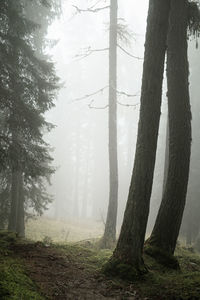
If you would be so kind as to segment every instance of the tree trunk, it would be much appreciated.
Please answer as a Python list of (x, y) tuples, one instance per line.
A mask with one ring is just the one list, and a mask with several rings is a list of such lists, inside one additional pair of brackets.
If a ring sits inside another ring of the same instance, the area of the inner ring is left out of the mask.
[(140, 116), (138, 128), (138, 133), (134, 166), (129, 193), (126, 209), (120, 235), (117, 246), (112, 257), (104, 270), (113, 273), (120, 273), (120, 264), (127, 265), (127, 270), (120, 276), (130, 277), (134, 274), (144, 270), (144, 265), (142, 257), (142, 252), (144, 241), (149, 210), (149, 206), (151, 194), (156, 154), (161, 102), (164, 65), (167, 39), (168, 22), (170, 6), (170, 0), (150, 0), (149, 5), (144, 61), (141, 100)]
[(14, 169), (12, 171), (11, 189), (11, 208), (9, 217), (8, 230), (13, 232), (17, 232), (17, 227), (18, 209), (19, 189), (19, 171), (18, 171)]
[(118, 198), (118, 169), (117, 146), (117, 83), (117, 26), (118, 22), (117, 18), (118, 6), (118, 0), (110, 0), (110, 25), (109, 48), (109, 117), (108, 115), (109, 121), (109, 177), (110, 183), (109, 198), (109, 202), (107, 215), (104, 234), (101, 243), (101, 248), (109, 248), (113, 245), (116, 240), (116, 224), (117, 220)]
[(18, 206), (17, 223), (16, 230), (17, 234), (21, 237), (25, 237), (25, 219), (24, 221), (25, 216), (24, 209), (24, 194), (23, 179), (23, 175), (21, 171), (19, 174), (18, 184), (19, 182)]
[(173, 255), (174, 253), (184, 210), (187, 190), (189, 171), (191, 140), (191, 116), (189, 96), (188, 79), (187, 39), (188, 0), (176, 0), (171, 3), (170, 25), (168, 39), (167, 66), (168, 90), (169, 129), (169, 162), (168, 175), (164, 194), (152, 234), (149, 241), (150, 245), (160, 249), (166, 254)]
[(166, 184), (168, 171), (169, 161), (169, 123), (168, 114), (167, 117), (166, 132), (166, 136), (165, 151), (165, 155), (164, 170), (163, 185), (162, 194), (163, 196), (164, 192)]
[(15, 119), (12, 115), (11, 120), (11, 121), (12, 143), (10, 147), (10, 151), (12, 160), (11, 171), (12, 172), (11, 177), (11, 190), (10, 194), (11, 200), (11, 205), (8, 223), (8, 230), (15, 232), (17, 231), (17, 220), (18, 216), (19, 186), (19, 180), (20, 176), (19, 165), (20, 165), (19, 161), (20, 153), (18, 145), (18, 134), (17, 129), (13, 126), (15, 126)]

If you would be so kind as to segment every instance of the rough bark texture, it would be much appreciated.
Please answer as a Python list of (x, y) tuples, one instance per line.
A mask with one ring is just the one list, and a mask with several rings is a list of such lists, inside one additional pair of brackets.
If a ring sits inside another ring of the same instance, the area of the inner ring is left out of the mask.
[(157, 247), (170, 255), (174, 254), (183, 214), (187, 190), (190, 158), (191, 138), (191, 115), (189, 97), (187, 46), (187, 18), (188, 4), (187, 0), (177, 0), (172, 2), (170, 17), (170, 25), (168, 39), (167, 78), (168, 76), (168, 99), (169, 121), (169, 164), (168, 175), (165, 190), (160, 208), (152, 234), (149, 241), (150, 245)]
[(167, 39), (168, 22), (170, 6), (170, 1), (166, 0), (150, 0), (149, 5), (145, 49), (141, 98), (140, 118), (138, 130), (138, 134), (134, 166), (128, 199), (120, 235), (117, 246), (111, 259), (107, 269), (114, 270), (114, 265), (122, 263), (131, 266), (139, 272), (144, 266), (142, 256), (142, 252), (149, 210), (149, 205), (151, 194), (155, 161), (160, 114), (164, 65)]
[(109, 48), (109, 118), (109, 177), (110, 183), (109, 198), (109, 202), (106, 222), (105, 227), (104, 235), (101, 242), (101, 246), (104, 248), (110, 248), (116, 240), (116, 223), (117, 219), (118, 197), (118, 170), (117, 147), (117, 90), (116, 92), (117, 86), (117, 27), (118, 19), (117, 21), (118, 1), (116, 0), (110, 0), (110, 25)]

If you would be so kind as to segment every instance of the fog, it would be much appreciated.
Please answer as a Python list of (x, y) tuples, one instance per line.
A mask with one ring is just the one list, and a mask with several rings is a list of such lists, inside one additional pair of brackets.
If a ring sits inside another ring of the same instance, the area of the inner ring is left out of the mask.
[[(109, 12), (105, 10), (95, 13), (86, 12), (78, 13), (74, 5), (86, 10), (92, 1), (63, 1), (61, 17), (55, 21), (49, 29), (48, 38), (56, 40), (56, 46), (46, 49), (56, 64), (56, 69), (63, 85), (59, 93), (55, 108), (48, 112), (47, 119), (57, 127), (46, 137), (53, 149), (54, 164), (57, 170), (52, 179), (52, 186), (48, 189), (54, 198), (54, 202), (45, 214), (49, 216), (64, 220), (72, 218), (88, 218), (105, 222), (109, 195), (108, 135), (108, 51), (95, 51), (87, 57), (88, 49), (103, 49), (108, 47), (108, 34)], [(123, 218), (124, 209), (127, 199), (133, 165), (137, 132), (142, 71), (143, 65), (144, 46), (148, 1), (121, 1), (119, 3), (119, 16), (121, 24), (126, 24), (131, 36), (129, 42), (122, 47), (137, 58), (131, 57), (118, 48), (118, 59), (117, 70), (118, 90), (135, 96), (119, 95), (118, 101), (124, 105), (119, 104), (117, 109), (119, 185), (119, 197), (118, 228)], [(154, 182), (153, 187), (148, 232), (152, 228), (161, 199), (163, 184), (165, 146), (166, 138), (167, 103), (166, 94), (166, 84), (164, 81), (162, 107)], [(193, 42), (191, 42), (190, 51), (198, 53)], [(194, 80), (191, 75), (190, 80)]]
[[(48, 115), (48, 119), (57, 126), (49, 136), (48, 140), (54, 149), (53, 154), (57, 171), (53, 178), (51, 191), (54, 195), (55, 199), (51, 213), (55, 214), (64, 219), (72, 215), (77, 201), (79, 207), (78, 216), (95, 218), (100, 219), (102, 214), (105, 218), (108, 202), (108, 191), (109, 187), (108, 168), (108, 113), (107, 108), (103, 109), (108, 104), (108, 88), (95, 95), (84, 99), (80, 99), (86, 95), (92, 94), (108, 85), (108, 51), (102, 52), (96, 52), (87, 57), (83, 58), (86, 48), (99, 49), (108, 47), (108, 31), (109, 13), (105, 11), (97, 13), (87, 13), (76, 14), (76, 10), (73, 5), (81, 6), (81, 8), (87, 7), (89, 0), (80, 4), (80, 1), (64, 1), (62, 16), (49, 28), (49, 38), (58, 40), (56, 46), (48, 50), (56, 64), (58, 74), (64, 84), (59, 94), (56, 106)], [(118, 105), (118, 137), (119, 181), (119, 219), (121, 220), (128, 191), (133, 162), (137, 129), (142, 70), (143, 60), (134, 59), (118, 49), (118, 90), (135, 95), (135, 97), (120, 96), (118, 100), (124, 104), (136, 105), (128, 107)], [(132, 34), (130, 45), (125, 45), (126, 50), (142, 59), (145, 33), (148, 1), (144, 1), (140, 4), (136, 1), (128, 1), (125, 6), (123, 1), (119, 1), (119, 16)], [(82, 208), (87, 202), (87, 210), (83, 213)], [(94, 108), (89, 108), (90, 103)]]

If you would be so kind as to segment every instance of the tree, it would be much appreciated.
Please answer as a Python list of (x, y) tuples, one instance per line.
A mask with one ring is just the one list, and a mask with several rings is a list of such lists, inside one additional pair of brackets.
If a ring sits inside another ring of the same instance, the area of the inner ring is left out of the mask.
[(48, 162), (52, 160), (48, 152), (48, 146), (43, 139), (43, 133), (44, 129), (49, 130), (53, 127), (45, 121), (44, 113), (52, 107), (58, 85), (58, 79), (55, 74), (54, 65), (46, 60), (38, 58), (35, 52), (36, 47), (33, 41), (32, 34), (38, 27), (38, 25), (27, 19), (24, 13), (24, 8), (23, 1), (13, 1), (3, 0), (4, 9), (1, 13), (1, 17), (4, 22), (1, 31), (1, 46), (2, 68), (0, 85), (2, 94), (1, 113), (4, 117), (4, 121), (1, 127), (2, 135), (7, 144), (3, 146), (6, 150), (6, 165), (7, 171), (11, 174), (10, 187), (11, 198), (9, 223), (8, 228), (13, 231), (17, 231), (21, 228), (19, 233), (23, 235), (24, 203), (24, 188), (28, 177), (32, 178), (45, 177), (53, 171)]
[(144, 263), (142, 257), (142, 253), (149, 211), (149, 207), (155, 162), (160, 113), (164, 64), (167, 39), (168, 23), (170, 7), (170, 1), (162, 0), (150, 0), (148, 16), (145, 49), (143, 73), (141, 99), (140, 118), (138, 128), (138, 133), (134, 166), (128, 198), (122, 226), (118, 242), (111, 259), (105, 267), (105, 272), (114, 273), (121, 273), (120, 276), (130, 277), (136, 274), (144, 271)]
[(107, 216), (105, 226), (104, 234), (101, 243), (101, 248), (109, 248), (113, 245), (116, 240), (116, 226), (117, 220), (118, 198), (118, 169), (117, 146), (117, 39), (118, 21), (117, 17), (118, 5), (118, 0), (110, 0), (110, 19), (109, 42), (109, 109), (108, 113), (109, 125), (109, 179), (110, 183), (109, 188), (109, 198)]
[[(191, 138), (191, 117), (188, 76), (187, 39), (188, 13), (189, 5), (187, 0), (179, 0), (171, 2), (170, 23), (168, 36), (167, 59), (168, 100), (169, 122), (169, 158), (168, 173), (162, 201), (152, 233), (148, 243), (151, 246), (146, 251), (157, 258), (174, 255), (174, 253), (183, 215), (187, 190), (190, 160)], [(173, 264), (173, 260), (168, 262)]]
[[(128, 107), (130, 106), (135, 106), (131, 104), (123, 104), (118, 101), (118, 93), (124, 96), (133, 97), (137, 95), (130, 95), (124, 92), (119, 92), (117, 89), (117, 49), (120, 49), (124, 53), (136, 59), (141, 59), (131, 54), (123, 48), (120, 42), (129, 42), (131, 35), (128, 30), (126, 25), (120, 23), (118, 16), (118, 0), (110, 0), (110, 6), (96, 7), (99, 2), (87, 9), (81, 9), (75, 6), (77, 12), (90, 12), (95, 13), (109, 8), (110, 17), (109, 26), (109, 47), (100, 49), (91, 49), (90, 46), (82, 57), (83, 58), (87, 57), (93, 53), (100, 51), (109, 51), (109, 85), (96, 92), (79, 99), (87, 98), (96, 94), (108, 88), (108, 105), (107, 105), (101, 109), (108, 108), (108, 131), (109, 139), (108, 143), (109, 165), (109, 194), (107, 215), (105, 225), (104, 233), (100, 243), (100, 248), (111, 248), (116, 241), (116, 226), (117, 222), (118, 200), (118, 165), (117, 132), (117, 105), (123, 105)], [(91, 109), (96, 107), (91, 106), (92, 102), (89, 105)]]

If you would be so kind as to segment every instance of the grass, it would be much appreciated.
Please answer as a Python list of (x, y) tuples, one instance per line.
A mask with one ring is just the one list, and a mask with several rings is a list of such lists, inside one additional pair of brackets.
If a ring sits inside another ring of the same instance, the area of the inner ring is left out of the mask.
[[(134, 287), (138, 292), (140, 296), (156, 300), (163, 299), (170, 300), (174, 299), (181, 300), (192, 299), (190, 300), (200, 299), (200, 256), (198, 253), (194, 253), (187, 249), (179, 246), (177, 249), (175, 254), (179, 261), (181, 270), (175, 270), (169, 269), (161, 265), (148, 255), (144, 255), (145, 264), (148, 267), (149, 273), (141, 278), (143, 279), (134, 282)], [(112, 250), (98, 250), (95, 243), (81, 244), (78, 243), (74, 244), (65, 244), (67, 245), (59, 244), (53, 246), (65, 253), (66, 255), (70, 255), (74, 261), (81, 263), (89, 270), (91, 271), (95, 270), (100, 271), (102, 267), (108, 260), (112, 254)], [(127, 285), (131, 285), (132, 283), (115, 278), (111, 278), (114, 285), (126, 288)]]
[[(174, 270), (166, 268), (157, 262), (151, 257), (145, 254), (144, 257), (145, 263), (149, 271), (148, 274), (144, 275), (141, 280), (133, 282), (124, 281), (118, 278), (105, 278), (105, 281), (112, 282), (112, 286), (117, 286), (125, 291), (131, 287), (142, 297), (147, 297), (148, 299), (163, 300), (170, 300), (174, 299), (181, 300), (194, 300), (200, 299), (200, 255), (191, 249), (178, 246), (175, 254), (178, 259), (180, 266), (180, 270)], [(28, 238), (36, 239), (39, 235), (39, 239), (45, 241), (45, 236), (54, 242), (49, 244), (53, 249), (64, 254), (64, 257), (70, 257), (70, 262), (82, 266), (93, 276), (94, 272), (100, 272), (103, 266), (109, 259), (112, 254), (112, 250), (98, 250), (98, 238), (95, 238), (95, 230), (89, 235), (89, 229), (94, 227), (85, 223), (84, 227), (75, 222), (65, 223), (67, 229), (71, 223), (71, 232), (75, 232), (83, 228), (83, 230), (79, 235), (71, 236), (72, 241), (76, 240), (81, 236), (82, 242), (69, 242), (70, 238), (66, 240), (60, 235), (56, 240), (56, 235), (62, 227), (64, 223), (58, 220), (57, 226), (51, 219), (40, 219), (34, 222), (33, 228), (29, 228)], [(30, 299), (43, 300), (35, 284), (30, 279), (23, 264), (22, 260), (16, 257), (9, 246), (17, 242), (15, 235), (1, 231), (0, 234), (0, 299), (4, 300), (11, 299), (19, 299), (28, 300)], [(100, 236), (100, 229), (97, 233), (96, 237)], [(36, 229), (40, 232), (36, 235)], [(54, 226), (54, 231), (51, 230)]]
[(36, 241), (42, 241), (46, 236), (50, 237), (52, 241), (56, 243), (59, 242), (76, 242), (82, 240), (88, 239), (99, 238), (102, 236), (104, 227), (103, 223), (99, 221), (87, 220), (78, 220), (70, 219), (67, 221), (60, 220), (56, 220), (51, 218), (43, 217), (39, 217), (35, 219), (30, 219), (26, 225), (26, 237), (31, 240)]
[(1, 230), (0, 235), (0, 299), (5, 300), (11, 300), (9, 299), (18, 300), (32, 300), (30, 299), (37, 300), (44, 300), (44, 298), (39, 294), (35, 285), (30, 279), (23, 265), (23, 261), (15, 257), (14, 253), (9, 248), (11, 244), (17, 242), (16, 237), (11, 233), (7, 233)]

